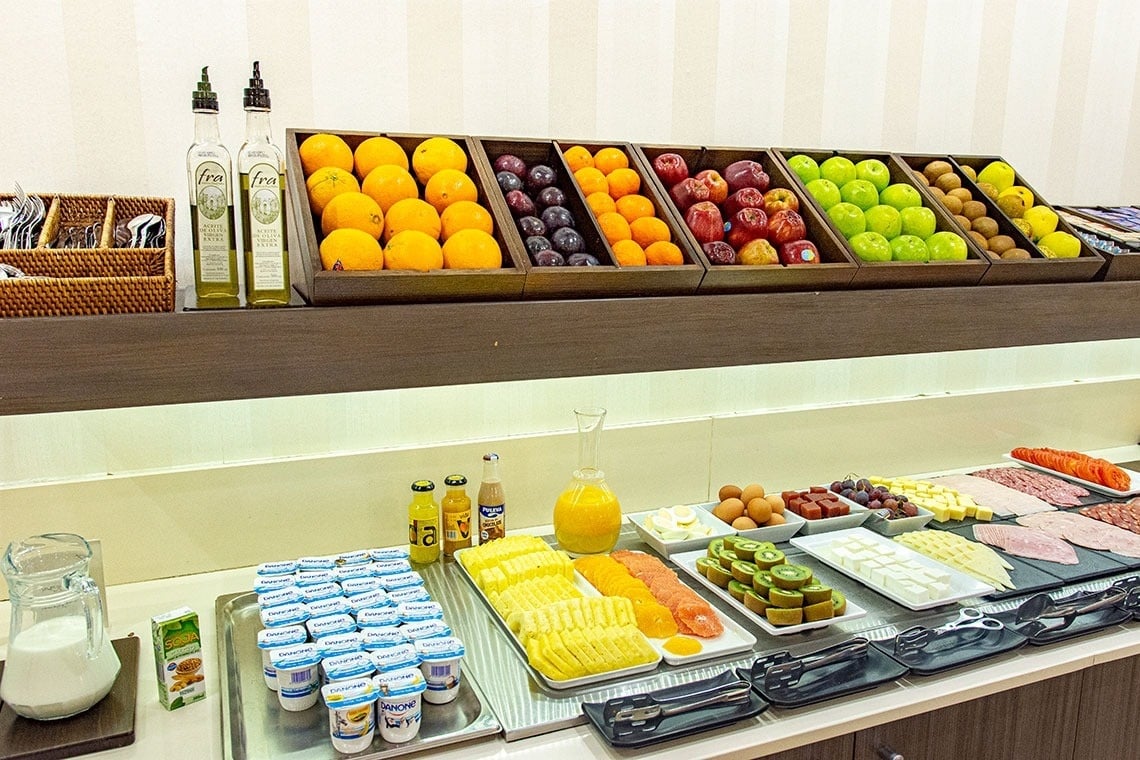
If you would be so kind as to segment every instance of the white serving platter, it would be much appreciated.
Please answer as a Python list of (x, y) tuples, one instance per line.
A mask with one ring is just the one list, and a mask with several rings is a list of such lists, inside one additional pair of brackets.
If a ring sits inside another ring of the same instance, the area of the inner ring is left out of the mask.
[[(885, 536), (894, 536), (906, 532), (921, 529), (934, 518), (933, 512), (924, 508), (915, 505), (918, 511), (917, 516), (891, 519), (876, 519), (875, 513), (867, 508), (867, 516), (862, 524), (863, 527)], [(857, 507), (862, 508), (858, 503), (839, 495), (840, 501), (847, 503), (853, 510)]]
[(1140, 473), (1126, 468), (1120, 468), (1131, 478), (1129, 490), (1125, 491), (1116, 490), (1102, 484), (1085, 480), (1075, 476), (1013, 457), (1011, 453), (1006, 453), (1004, 458), (1026, 468), (1036, 470), (1072, 482), (1077, 483), (1093, 491), (1123, 498), (1140, 495)]
[(658, 510), (653, 510), (625, 515), (642, 539), (657, 552), (667, 556), (672, 553), (691, 551), (707, 546), (708, 542), (714, 539), (737, 534), (736, 530), (726, 523), (713, 515), (709, 503), (689, 505), (697, 516), (699, 522), (710, 529), (710, 535), (683, 539), (667, 540), (662, 538), (654, 531), (645, 527), (644, 521), (649, 516), (655, 514)]
[[(906, 608), (913, 610), (926, 610), (964, 599), (981, 596), (994, 592), (992, 587), (944, 564), (895, 541), (863, 528), (854, 528), (849, 530), (809, 537), (803, 536), (792, 539), (791, 543), (806, 553)], [(950, 577), (950, 587), (948, 593), (943, 596), (920, 603), (911, 602), (882, 585), (857, 574), (853, 570), (834, 561), (826, 549), (835, 541), (843, 542), (853, 536), (857, 536), (892, 548), (900, 558), (915, 561), (919, 565), (947, 573)]]
[[(869, 512), (867, 508), (849, 500), (843, 499), (833, 492), (828, 492), (850, 507), (850, 511), (848, 515), (804, 521), (804, 526), (799, 530), (800, 535), (813, 535), (858, 527), (867, 519)], [(806, 489), (795, 489), (801, 491)]]
[(736, 609), (742, 612), (768, 633), (775, 636), (787, 635), (814, 629), (823, 628), (838, 622), (857, 619), (866, 615), (867, 611), (847, 597), (847, 609), (844, 615), (818, 621), (791, 626), (773, 626), (765, 617), (758, 615), (733, 597), (724, 589), (711, 582), (698, 571), (696, 565), (697, 559), (708, 555), (704, 550), (672, 555), (670, 558), (679, 568)]
[[(794, 535), (799, 532), (807, 521), (803, 518), (789, 510), (785, 510), (784, 515), (786, 522), (779, 525), (763, 526), (752, 529), (732, 531), (741, 537), (759, 541), (765, 541), (773, 543), (779, 543), (787, 541)], [(719, 502), (713, 502), (706, 505), (700, 505), (702, 509), (708, 509), (711, 516), (711, 509), (717, 506)], [(724, 522), (713, 516), (718, 522)], [(696, 549), (700, 547), (692, 547), (688, 550)]]

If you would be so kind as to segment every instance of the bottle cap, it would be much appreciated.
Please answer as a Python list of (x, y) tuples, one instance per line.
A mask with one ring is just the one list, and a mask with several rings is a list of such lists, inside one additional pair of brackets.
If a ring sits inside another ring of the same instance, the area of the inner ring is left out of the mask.
[(483, 461), (497, 461), (500, 457), (495, 453), (488, 453), (483, 456)]
[(253, 66), (252, 75), (249, 81), (249, 87), (245, 88), (243, 104), (246, 109), (259, 109), (270, 110), (270, 95), (268, 90), (263, 86), (263, 82), (261, 78), (259, 66), (259, 61), (254, 61)]
[(435, 489), (434, 483), (429, 480), (417, 480), (412, 484), (411, 488), (413, 492), (429, 492)]
[(445, 477), (445, 485), (456, 487), (466, 485), (467, 481), (466, 477), (460, 474), (455, 474)]
[(201, 79), (192, 95), (192, 107), (194, 111), (218, 112), (218, 102), (216, 93), (212, 90), (208, 75), (208, 67), (203, 67), (201, 71)]

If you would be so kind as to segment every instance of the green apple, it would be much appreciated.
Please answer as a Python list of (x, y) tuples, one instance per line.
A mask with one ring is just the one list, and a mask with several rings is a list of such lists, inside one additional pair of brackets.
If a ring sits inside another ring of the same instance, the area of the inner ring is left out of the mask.
[(915, 235), (903, 234), (890, 241), (892, 260), (901, 261), (927, 261), (931, 258), (929, 250), (923, 239)]
[(933, 233), (925, 242), (930, 254), (930, 260), (935, 261), (966, 260), (968, 256), (968, 250), (964, 239), (955, 233), (947, 231)]
[(842, 235), (849, 240), (854, 236), (864, 232), (866, 228), (866, 222), (863, 210), (854, 204), (844, 202), (840, 202), (828, 209), (827, 214)]
[(1009, 164), (1002, 161), (994, 161), (989, 164), (980, 171), (977, 175), (977, 181), (992, 184), (997, 190), (999, 194), (1013, 185), (1015, 181), (1015, 172)]
[(923, 206), (910, 206), (900, 210), (901, 228), (902, 234), (917, 236), (923, 240), (928, 238), (936, 232), (936, 217), (932, 210)]
[(880, 202), (894, 207), (900, 211), (906, 207), (922, 206), (921, 194), (912, 186), (905, 183), (895, 183), (884, 189), (880, 195)]
[(890, 183), (890, 173), (888, 167), (881, 161), (877, 159), (866, 159), (859, 162), (855, 165), (857, 179), (862, 179), (870, 182), (875, 186), (877, 191), (880, 192), (886, 188)]
[(1048, 258), (1077, 258), (1080, 254), (1080, 242), (1078, 238), (1064, 231), (1054, 231), (1043, 236), (1037, 244), (1044, 256)]
[(850, 238), (850, 244), (855, 253), (864, 261), (890, 261), (892, 256), (891, 245), (885, 237), (875, 232), (862, 232)]
[(816, 200), (825, 211), (829, 210), (833, 206), (841, 202), (842, 199), (839, 187), (829, 180), (823, 179), (816, 179), (806, 183), (806, 189)]
[(833, 156), (820, 164), (820, 174), (822, 178), (832, 181), (840, 188), (857, 177), (854, 163), (845, 157), (841, 156)]
[(1031, 226), (1033, 239), (1038, 240), (1055, 231), (1059, 221), (1056, 213), (1046, 206), (1037, 205), (1026, 209), (1022, 218)]
[(898, 236), (902, 231), (901, 218), (900, 212), (892, 206), (882, 205), (876, 205), (865, 211), (866, 227), (868, 231), (873, 231), (883, 235), (886, 239), (891, 240)]
[(796, 154), (788, 159), (788, 164), (791, 169), (805, 185), (812, 181), (820, 178), (820, 167), (813, 158), (803, 154)]
[(864, 211), (878, 204), (878, 191), (872, 183), (866, 180), (855, 179), (841, 186), (840, 190), (843, 201), (859, 206)]

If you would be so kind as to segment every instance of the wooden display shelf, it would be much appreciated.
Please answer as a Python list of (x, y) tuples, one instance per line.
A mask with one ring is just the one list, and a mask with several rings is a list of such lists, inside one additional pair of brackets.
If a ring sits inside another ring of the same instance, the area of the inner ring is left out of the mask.
[(576, 376), (584, 376), (1140, 337), (1140, 281), (760, 294), (741, 294), (554, 301), (302, 308), (0, 320), (0, 414), (9, 415)]

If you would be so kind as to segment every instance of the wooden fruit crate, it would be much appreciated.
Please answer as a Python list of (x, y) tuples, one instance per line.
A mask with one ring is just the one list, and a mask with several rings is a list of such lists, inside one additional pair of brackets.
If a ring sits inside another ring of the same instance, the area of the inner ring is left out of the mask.
[[(827, 222), (852, 258), (859, 266), (851, 282), (852, 287), (928, 287), (959, 285), (974, 285), (980, 282), (990, 264), (989, 260), (965, 234), (942, 205), (927, 192), (925, 187), (914, 179), (910, 169), (891, 154), (827, 150), (773, 149), (775, 154), (794, 181), (797, 194), (813, 206)], [(891, 183), (904, 183), (916, 188), (923, 200), (923, 204), (932, 210), (936, 219), (936, 230), (952, 232), (965, 240), (967, 247), (967, 259), (962, 261), (938, 261), (922, 262), (900, 261), (868, 262), (859, 258), (842, 235), (834, 226), (821, 207), (788, 165), (788, 158), (799, 153), (807, 155), (818, 163), (836, 155), (842, 155), (857, 163), (865, 159), (878, 159), (888, 167)]]
[(320, 221), (310, 210), (298, 148), (312, 134), (323, 132), (340, 135), (353, 150), (368, 137), (383, 135), (398, 143), (409, 155), (428, 135), (309, 129), (286, 129), (286, 143), (288, 227), (291, 277), (294, 286), (312, 306), (517, 299), (522, 295), (525, 275), (519, 245), (507, 235), (511, 222), (496, 212), (489, 199), (497, 190), (493, 177), (486, 175), (484, 164), (476, 159), (477, 152), (472, 139), (461, 136), (448, 136), (463, 148), (468, 156), (467, 173), (479, 191), (478, 201), (493, 214), (495, 227), (493, 234), (503, 254), (503, 266), (498, 270), (434, 270), (427, 272), (381, 270), (371, 271), (325, 271), (319, 256)]
[[(638, 145), (634, 147), (644, 175), (650, 177), (666, 201), (669, 211), (689, 246), (696, 251), (707, 270), (698, 291), (718, 293), (767, 292), (844, 288), (849, 284), (857, 269), (857, 265), (832, 228), (820, 216), (818, 207), (805, 202), (803, 190), (796, 188), (788, 170), (768, 150), (748, 148), (716, 148), (661, 145)], [(800, 214), (804, 220), (808, 239), (816, 245), (820, 255), (820, 264), (786, 266), (781, 264), (753, 266), (711, 264), (685, 222), (682, 214), (652, 169), (653, 161), (663, 153), (677, 153), (685, 160), (691, 177), (708, 168), (722, 172), (727, 165), (739, 160), (753, 160), (761, 164), (770, 177), (770, 188), (786, 188), (792, 190), (800, 200)]]
[[(1093, 248), (1096, 252), (1104, 258), (1106, 262), (1095, 279), (1108, 281), (1115, 280), (1133, 280), (1140, 279), (1140, 251), (1114, 253)], [(1094, 225), (1101, 225), (1134, 238), (1140, 237), (1140, 233), (1113, 223), (1092, 212), (1104, 207), (1078, 206), (1055, 206), (1054, 209), (1063, 211), (1085, 220)]]

